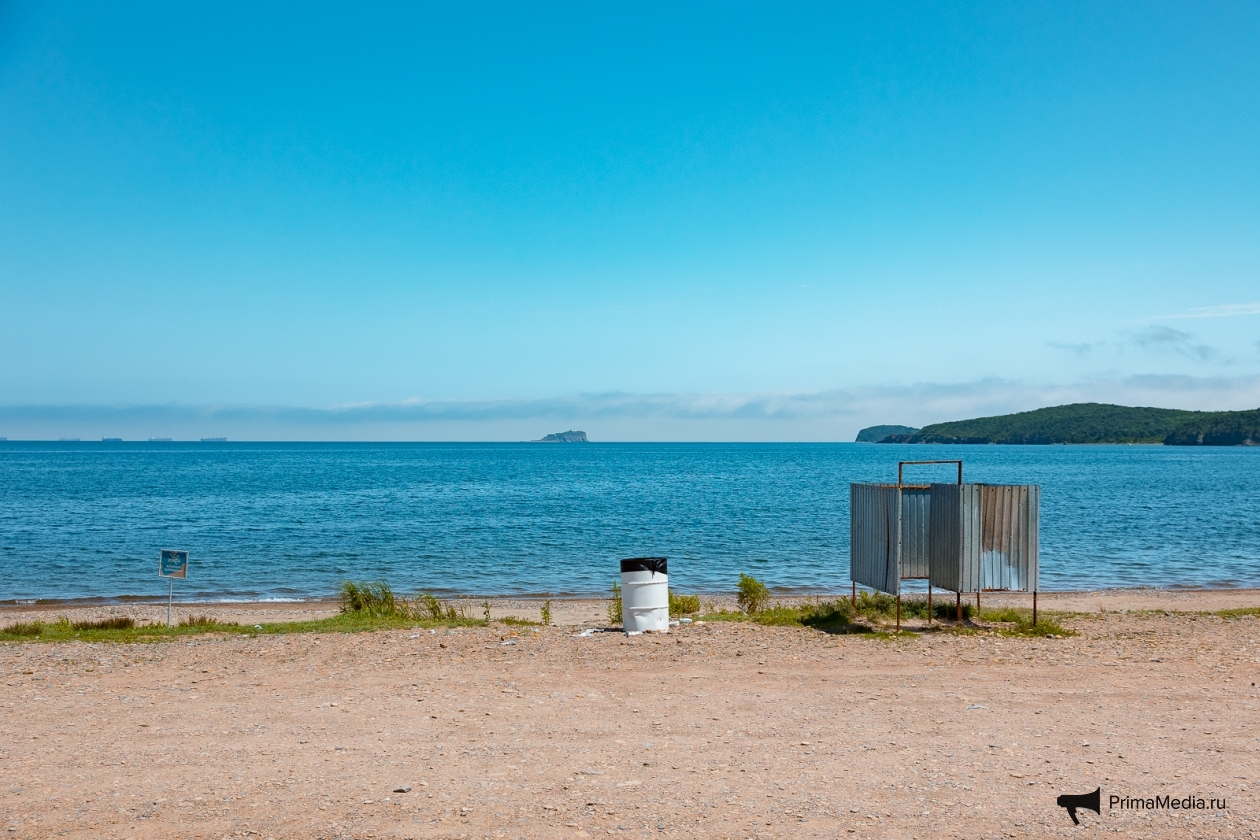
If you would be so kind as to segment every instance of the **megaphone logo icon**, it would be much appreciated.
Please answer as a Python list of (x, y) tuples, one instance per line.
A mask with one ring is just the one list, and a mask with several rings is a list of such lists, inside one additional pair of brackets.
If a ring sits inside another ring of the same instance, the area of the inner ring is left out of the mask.
[(1100, 815), (1100, 801), (1101, 787), (1088, 794), (1064, 794), (1057, 797), (1057, 805), (1065, 808), (1076, 826), (1080, 824), (1076, 812), (1076, 808), (1083, 808), (1092, 810)]

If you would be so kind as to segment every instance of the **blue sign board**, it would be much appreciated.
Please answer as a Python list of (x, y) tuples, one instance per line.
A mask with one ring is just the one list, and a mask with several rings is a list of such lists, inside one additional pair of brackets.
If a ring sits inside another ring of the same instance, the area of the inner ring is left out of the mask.
[(163, 549), (160, 552), (159, 577), (180, 578), (187, 578), (188, 556), (188, 551)]

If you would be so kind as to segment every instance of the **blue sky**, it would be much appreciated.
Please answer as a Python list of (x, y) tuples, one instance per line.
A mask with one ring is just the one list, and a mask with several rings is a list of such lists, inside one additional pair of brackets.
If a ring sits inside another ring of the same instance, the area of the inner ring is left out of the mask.
[(344, 5), (0, 3), (0, 437), (149, 436), (308, 439), (524, 439), (575, 426), (602, 440), (844, 440), (869, 423), (926, 423), (1079, 400), (1211, 409), (1260, 406), (1260, 8), (1252, 4), (952, 4), (694, 5), (662, 4)]

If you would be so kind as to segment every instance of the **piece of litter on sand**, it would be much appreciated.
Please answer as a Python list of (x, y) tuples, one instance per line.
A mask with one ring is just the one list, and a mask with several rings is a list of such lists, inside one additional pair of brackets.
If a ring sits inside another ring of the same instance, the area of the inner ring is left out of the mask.
[(501, 642), (501, 645), (514, 645), (517, 643), (513, 640), (509, 639)]
[(594, 635), (599, 631), (595, 628), (587, 628), (579, 633), (574, 635), (574, 637), (589, 637)]
[(643, 631), (631, 630), (633, 631), (626, 631), (625, 635), (632, 636), (643, 635)]
[(412, 788), (409, 786), (403, 786), (393, 790), (393, 793), (406, 793), (410, 792)]

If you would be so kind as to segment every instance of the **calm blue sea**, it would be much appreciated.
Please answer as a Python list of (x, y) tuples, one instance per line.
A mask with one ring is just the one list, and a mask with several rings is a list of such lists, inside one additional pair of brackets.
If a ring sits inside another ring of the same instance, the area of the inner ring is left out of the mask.
[[(1041, 484), (1042, 588), (1260, 586), (1260, 449), (1141, 446), (910, 446), (846, 444), (315, 444), (2, 442), (0, 446), (0, 600), (164, 596), (167, 584), (155, 578), (159, 547), (190, 551), (190, 579), (175, 583), (178, 598), (243, 599), (301, 598), (331, 595), (344, 579), (387, 579), (396, 589), (478, 594), (605, 593), (624, 556), (669, 556), (671, 583), (684, 590), (729, 591), (742, 571), (785, 591), (835, 591), (847, 589), (849, 482), (895, 481), (898, 459), (963, 458), (968, 481)], [(950, 468), (921, 467), (906, 478), (951, 480)]]

